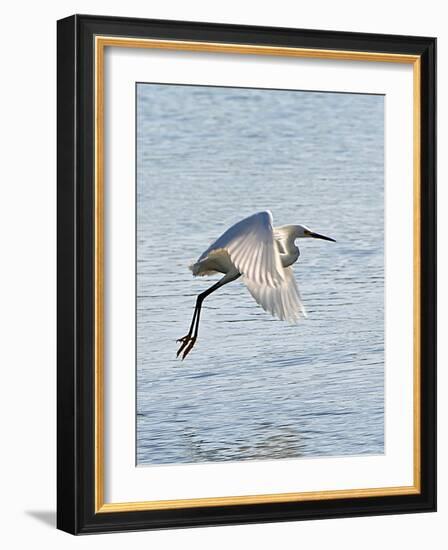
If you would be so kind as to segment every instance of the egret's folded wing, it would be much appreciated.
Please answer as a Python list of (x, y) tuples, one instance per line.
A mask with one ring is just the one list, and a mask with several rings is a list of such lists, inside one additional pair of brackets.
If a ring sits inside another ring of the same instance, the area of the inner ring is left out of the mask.
[(244, 276), (244, 281), (250, 293), (256, 301), (265, 310), (281, 320), (285, 320), (293, 323), (298, 321), (301, 316), (306, 317), (306, 312), (301, 299), (292, 268), (288, 267), (284, 269), (284, 280), (278, 285), (273, 287), (255, 283), (254, 281)]
[(214, 250), (225, 249), (236, 268), (243, 276), (257, 284), (264, 284), (272, 287), (281, 283), (284, 279), (284, 271), (281, 261), (279, 252), (274, 240), (272, 217), (270, 211), (263, 211), (246, 218), (232, 226), (207, 249), (197, 261), (200, 262), (209, 256)]

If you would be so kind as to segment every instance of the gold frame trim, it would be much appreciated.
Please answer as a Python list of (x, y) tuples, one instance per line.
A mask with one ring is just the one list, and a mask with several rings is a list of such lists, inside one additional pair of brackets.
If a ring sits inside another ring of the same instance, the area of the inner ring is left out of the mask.
[[(421, 187), (420, 163), (421, 151), (420, 123), (421, 119), (421, 61), (420, 56), (412, 55), (301, 48), (261, 46), (246, 44), (235, 44), (189, 41), (125, 38), (110, 36), (96, 36), (94, 45), (95, 65), (95, 264), (95, 320), (94, 368), (95, 372), (95, 423), (94, 428), (95, 446), (95, 492), (94, 503), (95, 513), (172, 509), (213, 506), (307, 501), (417, 494), (421, 493), (421, 427), (420, 423), (421, 393), (420, 379), (421, 359), (420, 323), (421, 217), (420, 207)], [(226, 53), (377, 62), (405, 63), (413, 65), (413, 183), (414, 261), (413, 272), (414, 280), (413, 284), (414, 346), (413, 358), (414, 452), (414, 478), (412, 486), (389, 487), (289, 493), (136, 502), (104, 503), (104, 51), (106, 47), (143, 48), (214, 53)]]

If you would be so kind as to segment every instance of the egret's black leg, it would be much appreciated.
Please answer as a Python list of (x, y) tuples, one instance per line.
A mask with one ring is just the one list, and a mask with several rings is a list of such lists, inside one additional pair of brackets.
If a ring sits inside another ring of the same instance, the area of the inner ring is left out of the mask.
[(200, 315), (202, 304), (205, 298), (213, 292), (225, 284), (231, 281), (224, 281), (219, 281), (208, 289), (197, 296), (195, 308), (189, 331), (187, 335), (177, 340), (177, 342), (181, 342), (181, 346), (177, 352), (177, 358), (183, 351), (182, 360), (186, 357), (193, 347), (197, 339), (198, 333)]
[(182, 342), (182, 344), (178, 351), (176, 356), (178, 357), (191, 338), (195, 327), (195, 324), (198, 312), (198, 300), (199, 296), (198, 295), (196, 303), (192, 320), (190, 326), (189, 331), (187, 335), (177, 340), (177, 342)]

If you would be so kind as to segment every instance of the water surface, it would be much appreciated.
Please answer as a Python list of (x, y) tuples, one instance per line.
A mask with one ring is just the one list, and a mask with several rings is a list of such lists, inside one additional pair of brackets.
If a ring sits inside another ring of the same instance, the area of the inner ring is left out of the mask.
[[(383, 141), (384, 97), (371, 95), (139, 84), (137, 90), (137, 461), (139, 465), (301, 457), (381, 454), (384, 450), (384, 396)], [(256, 304), (240, 280), (227, 285), (204, 302), (199, 341), (184, 363), (176, 359), (176, 339), (187, 333), (196, 296), (220, 277), (193, 279), (187, 267), (230, 225), (253, 213), (270, 208), (276, 224), (302, 223), (338, 242), (300, 240), (301, 256), (294, 269), (309, 318), (294, 326), (274, 319)]]

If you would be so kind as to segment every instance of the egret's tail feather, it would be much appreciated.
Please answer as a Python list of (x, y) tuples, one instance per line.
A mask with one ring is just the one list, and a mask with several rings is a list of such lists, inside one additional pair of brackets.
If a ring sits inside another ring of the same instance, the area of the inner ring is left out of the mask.
[(198, 274), (198, 267), (196, 262), (189, 265), (188, 268), (192, 273), (195, 276), (199, 275)]
[(235, 268), (230, 261), (229, 257), (226, 251), (222, 249), (212, 250), (207, 256), (202, 256), (195, 262), (188, 267), (192, 272), (194, 276), (204, 276), (213, 275), (217, 273), (226, 273)]
[(214, 274), (217, 271), (208, 269), (204, 269), (204, 266), (202, 262), (196, 262), (194, 263), (189, 265), (188, 267), (194, 276), (205, 276)]

